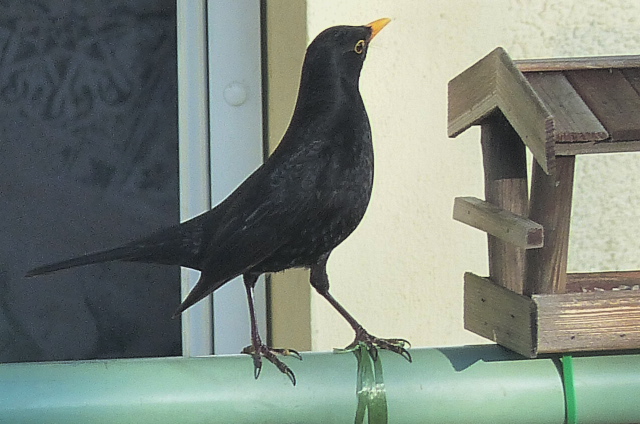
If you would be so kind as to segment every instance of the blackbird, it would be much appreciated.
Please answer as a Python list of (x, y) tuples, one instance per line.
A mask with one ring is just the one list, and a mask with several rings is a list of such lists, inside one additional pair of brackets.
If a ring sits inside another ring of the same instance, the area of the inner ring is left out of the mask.
[(194, 218), (118, 247), (35, 268), (26, 274), (33, 276), (73, 267), (108, 261), (129, 261), (183, 266), (201, 271), (199, 281), (175, 312), (174, 317), (237, 276), (243, 275), (250, 315), (252, 344), (242, 351), (253, 356), (255, 378), (260, 375), (263, 356), (296, 383), (294, 373), (278, 358), (277, 354), (300, 356), (295, 350), (271, 348), (262, 342), (257, 328), (254, 310), (253, 289), (260, 274), (296, 267), (310, 268), (310, 284), (345, 318), (355, 331), (355, 340), (346, 349), (354, 349), (363, 343), (376, 358), (378, 348), (391, 350), (411, 361), (407, 340), (377, 338), (368, 333), (330, 294), (326, 265), (332, 250), (350, 235), (361, 221), (370, 199), (373, 180), (373, 151), (370, 125), (359, 89), (359, 76), (371, 41), (390, 20), (385, 17), (363, 26), (334, 26), (320, 33), (308, 47), (304, 60), (297, 102), (289, 126), (280, 143), (271, 156), (232, 193), (216, 207)]

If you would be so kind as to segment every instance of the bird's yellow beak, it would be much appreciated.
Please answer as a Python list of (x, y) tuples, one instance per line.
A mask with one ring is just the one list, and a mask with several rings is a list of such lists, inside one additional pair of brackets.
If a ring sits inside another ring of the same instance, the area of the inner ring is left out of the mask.
[(365, 26), (371, 28), (372, 32), (370, 37), (369, 40), (370, 42), (388, 23), (392, 20), (388, 18), (383, 18), (372, 22)]

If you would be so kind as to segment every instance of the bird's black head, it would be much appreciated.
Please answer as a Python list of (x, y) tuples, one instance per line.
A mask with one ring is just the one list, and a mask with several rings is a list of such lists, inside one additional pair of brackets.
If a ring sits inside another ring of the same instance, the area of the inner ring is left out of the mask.
[(307, 73), (307, 77), (317, 73), (316, 77), (323, 77), (322, 73), (337, 74), (342, 78), (357, 84), (358, 78), (370, 43), (380, 30), (391, 21), (387, 17), (363, 26), (337, 26), (329, 28), (320, 33), (312, 42), (307, 49), (303, 74)]

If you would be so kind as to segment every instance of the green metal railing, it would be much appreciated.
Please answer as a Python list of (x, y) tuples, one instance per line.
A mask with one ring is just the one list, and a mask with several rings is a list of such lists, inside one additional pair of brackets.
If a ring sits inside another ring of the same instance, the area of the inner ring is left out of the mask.
[[(364, 419), (363, 410), (384, 423), (527, 423), (563, 423), (565, 419), (565, 400), (560, 362), (553, 358), (528, 360), (494, 345), (482, 345), (447, 348), (412, 349), (413, 363), (409, 363), (398, 355), (383, 351), (376, 366), (372, 366), (367, 355), (323, 353), (305, 353), (301, 362), (293, 358), (284, 358), (296, 374), (298, 383), (294, 388), (288, 378), (266, 362), (259, 380), (254, 380), (252, 358), (242, 355), (194, 358), (161, 358), (6, 364), (0, 364), (0, 423), (7, 423), (251, 423), (350, 423)], [(640, 354), (575, 356), (573, 360), (576, 407), (580, 423), (640, 423)]]

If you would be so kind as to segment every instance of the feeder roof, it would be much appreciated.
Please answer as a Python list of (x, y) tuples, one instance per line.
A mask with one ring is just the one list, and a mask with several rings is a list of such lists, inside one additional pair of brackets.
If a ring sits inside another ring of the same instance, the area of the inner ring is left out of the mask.
[(480, 124), (498, 110), (505, 116), (546, 173), (553, 172), (556, 155), (563, 155), (631, 151), (640, 151), (640, 56), (630, 56), (548, 59), (513, 61), (503, 48), (497, 48), (449, 82), (448, 132), (450, 137), (455, 137), (473, 125)]

